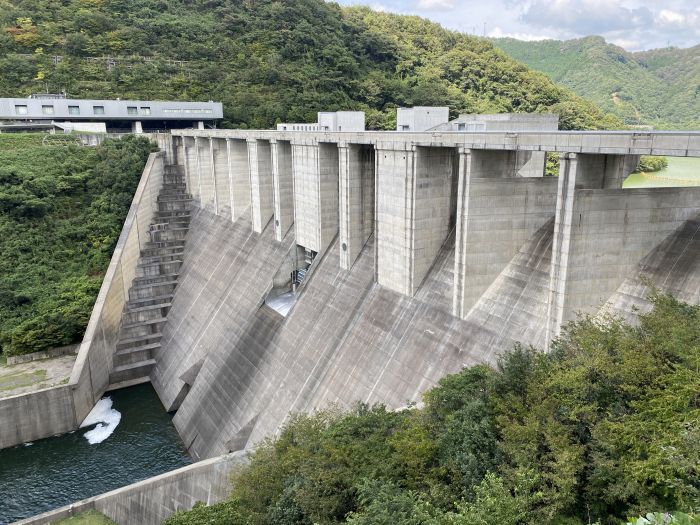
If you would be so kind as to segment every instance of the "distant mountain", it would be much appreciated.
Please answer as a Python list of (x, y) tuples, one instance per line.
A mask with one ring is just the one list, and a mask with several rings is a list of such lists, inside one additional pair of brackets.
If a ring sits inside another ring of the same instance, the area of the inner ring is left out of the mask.
[(536, 70), (544, 73), (554, 81), (571, 89), (580, 96), (590, 99), (605, 111), (619, 116), (628, 124), (649, 124), (659, 128), (700, 128), (700, 45), (687, 49), (669, 48), (633, 53), (608, 43), (602, 37), (588, 37), (581, 39), (562, 41), (553, 40), (528, 42), (507, 38), (493, 40), (494, 45), (510, 56)]
[(450, 105), (454, 115), (459, 112), (558, 112), (564, 129), (584, 129), (616, 127), (620, 120), (604, 116), (598, 108), (500, 52), (489, 42), (447, 30), (424, 19), (375, 12), (367, 8), (346, 8), (321, 0), (0, 0), (0, 96), (25, 96), (35, 92), (65, 90), (74, 97), (212, 100), (224, 102), (224, 126), (266, 128), (278, 121), (315, 121), (317, 110), (364, 109), (371, 129), (393, 128), (397, 106), (424, 105)]

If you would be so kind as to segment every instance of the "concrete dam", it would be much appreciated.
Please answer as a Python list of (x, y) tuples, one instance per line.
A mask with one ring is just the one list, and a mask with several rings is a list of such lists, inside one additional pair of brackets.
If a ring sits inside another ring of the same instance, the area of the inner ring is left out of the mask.
[[(150, 157), (92, 316), (69, 384), (0, 401), (0, 448), (75, 429), (104, 391), (150, 380), (194, 459), (204, 459), (247, 448), (278, 431), (290, 413), (362, 401), (397, 408), (419, 400), (442, 377), (475, 363), (492, 361), (516, 342), (544, 349), (578, 313), (614, 312), (633, 321), (636, 310), (648, 307), (646, 296), (652, 285), (691, 303), (700, 303), (700, 187), (622, 189), (622, 183), (644, 154), (700, 158), (700, 133), (662, 132), (314, 132), (217, 130), (183, 130), (156, 136), (162, 151)], [(559, 154), (560, 177), (544, 177), (546, 153)], [(194, 486), (191, 502), (209, 497)]]

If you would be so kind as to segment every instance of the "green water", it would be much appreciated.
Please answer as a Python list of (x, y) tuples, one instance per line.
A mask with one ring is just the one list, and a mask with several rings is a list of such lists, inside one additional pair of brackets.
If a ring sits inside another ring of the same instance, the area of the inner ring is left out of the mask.
[(103, 442), (91, 445), (83, 436), (90, 428), (80, 429), (71, 433), (0, 451), (0, 525), (5, 524), (133, 483), (140, 480), (192, 463), (171, 421), (171, 416), (166, 413), (150, 383), (111, 393), (113, 408), (121, 413), (121, 420), (113, 433)]
[(625, 188), (662, 187), (700, 186), (700, 158), (696, 158), (668, 157), (668, 167), (660, 171), (646, 174), (638, 173), (631, 174), (626, 180), (623, 186)]

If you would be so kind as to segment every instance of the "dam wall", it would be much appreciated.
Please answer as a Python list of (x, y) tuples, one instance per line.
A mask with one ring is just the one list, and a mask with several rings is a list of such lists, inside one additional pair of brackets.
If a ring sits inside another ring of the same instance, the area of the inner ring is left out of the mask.
[(0, 399), (0, 449), (74, 430), (84, 419), (108, 387), (113, 355), (118, 335), (123, 310), (134, 275), (141, 248), (148, 239), (148, 230), (156, 205), (156, 198), (162, 183), (164, 168), (164, 153), (160, 152), (149, 156), (113, 254), (94, 307), (69, 380), (67, 384), (30, 393)]
[[(151, 379), (166, 407), (178, 410), (173, 422), (194, 458), (201, 459), (248, 447), (277, 432), (291, 412), (315, 410), (331, 403), (346, 407), (357, 401), (400, 407), (416, 401), (443, 376), (479, 362), (492, 362), (517, 341), (544, 349), (576, 311), (597, 312), (607, 300), (609, 308), (623, 311), (643, 301), (636, 271), (686, 290), (683, 296), (698, 303), (700, 292), (697, 263), (686, 253), (697, 253), (696, 233), (691, 233), (700, 209), (700, 188), (624, 190), (621, 185), (642, 154), (700, 155), (700, 133), (525, 133), (322, 133), (220, 130), (185, 130), (173, 132), (173, 149), (188, 171), (188, 186), (202, 203), (192, 219), (181, 277)], [(198, 159), (208, 150), (226, 151), (228, 174), (221, 174), (225, 161), (214, 162), (216, 175), (230, 184), (216, 184), (214, 197), (204, 198), (208, 164)], [(206, 205), (222, 191), (237, 195), (230, 215)], [(560, 153), (560, 177), (543, 177), (545, 153)], [(282, 293), (287, 279), (289, 307), (278, 311), (268, 299)], [(673, 255), (683, 260), (665, 275), (648, 271), (654, 263), (660, 269)]]

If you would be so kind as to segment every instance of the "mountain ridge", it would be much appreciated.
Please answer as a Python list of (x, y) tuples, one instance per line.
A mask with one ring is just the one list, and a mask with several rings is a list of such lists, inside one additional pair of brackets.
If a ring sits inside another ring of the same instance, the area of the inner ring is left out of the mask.
[(563, 41), (551, 40), (527, 42), (509, 38), (492, 39), (493, 44), (512, 57), (545, 74), (552, 80), (571, 89), (577, 94), (592, 101), (602, 109), (619, 117), (630, 125), (651, 125), (660, 129), (671, 128), (691, 129), (700, 127), (700, 45), (687, 48), (665, 48), (636, 52), (630, 52), (607, 42), (600, 36), (591, 36), (583, 38)]
[[(598, 129), (619, 126), (621, 122), (607, 117), (593, 105), (503, 54), (485, 40), (450, 31), (424, 19), (376, 12), (362, 7), (345, 8), (318, 0), (260, 1), (207, 0), (0, 0), (0, 71), (0, 96), (25, 96), (34, 92), (66, 90), (71, 96), (93, 98), (217, 99), (225, 103), (224, 126), (268, 128), (278, 121), (313, 121), (317, 111), (346, 109), (365, 110), (369, 129), (393, 129), (396, 106), (425, 105), (449, 105), (454, 112), (560, 112), (564, 129)], [(150, 59), (110, 65), (87, 57), (126, 56), (138, 54)], [(174, 64), (173, 60), (190, 61), (187, 66)]]

